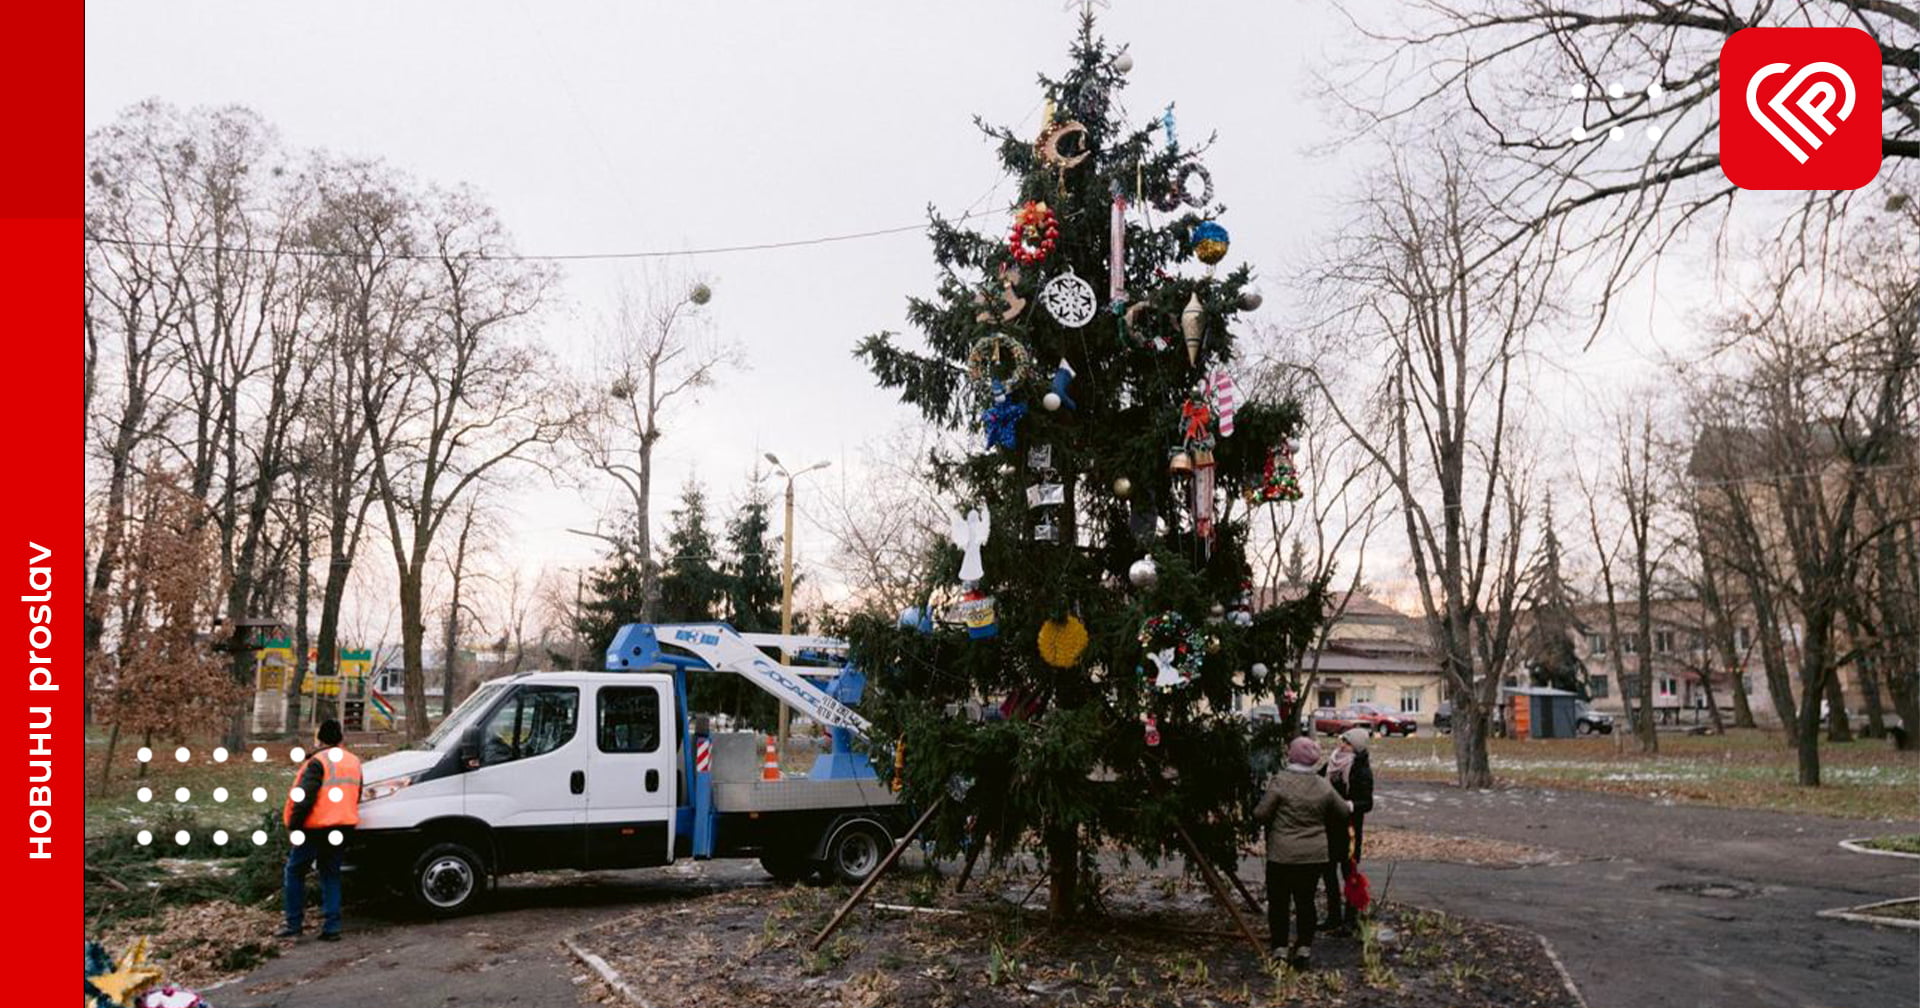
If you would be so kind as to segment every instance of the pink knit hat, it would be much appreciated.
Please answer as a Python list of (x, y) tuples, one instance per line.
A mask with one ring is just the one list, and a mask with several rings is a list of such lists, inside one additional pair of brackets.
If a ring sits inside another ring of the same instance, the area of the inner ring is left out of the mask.
[(1321, 760), (1321, 749), (1313, 738), (1306, 736), (1302, 736), (1293, 740), (1288, 747), (1288, 760), (1290, 764), (1301, 766), (1313, 766)]

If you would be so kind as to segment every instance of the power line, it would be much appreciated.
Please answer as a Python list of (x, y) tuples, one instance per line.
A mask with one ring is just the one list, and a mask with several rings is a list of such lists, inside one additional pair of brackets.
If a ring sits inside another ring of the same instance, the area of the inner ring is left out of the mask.
[[(524, 254), (500, 253), (466, 253), (454, 258), (476, 261), (551, 261), (632, 260), (681, 257), (784, 249), (822, 245), (925, 230), (928, 224), (914, 224), (890, 228), (793, 240), (678, 250), (660, 250), (590, 253)], [(254, 255), (282, 255), (324, 258), (360, 258), (363, 252), (293, 247), (271, 248), (104, 237), (88, 234), (85, 241), (98, 245)], [(387, 258), (398, 260), (423, 260), (440, 258), (437, 253), (388, 253)], [(973, 210), (951, 219), (955, 223), (1000, 212), (995, 210)]]

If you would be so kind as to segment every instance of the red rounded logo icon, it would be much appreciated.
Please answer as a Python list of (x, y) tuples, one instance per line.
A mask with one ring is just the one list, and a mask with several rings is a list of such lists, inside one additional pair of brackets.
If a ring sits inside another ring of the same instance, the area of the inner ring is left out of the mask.
[(1877, 176), (1882, 156), (1882, 107), (1880, 46), (1865, 32), (1851, 28), (1749, 28), (1733, 34), (1723, 46), (1720, 57), (1720, 154), (1724, 175), (1737, 186), (1751, 190), (1836, 190), (1861, 188)]

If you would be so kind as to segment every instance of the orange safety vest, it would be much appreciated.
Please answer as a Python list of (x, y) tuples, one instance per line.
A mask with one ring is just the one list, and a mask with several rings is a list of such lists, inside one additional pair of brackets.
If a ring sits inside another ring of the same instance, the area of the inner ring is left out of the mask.
[[(309, 759), (321, 761), (323, 777), (318, 796), (305, 821), (305, 828), (316, 829), (357, 825), (362, 779), (360, 759), (342, 747), (337, 762), (329, 757), (329, 750), (318, 751)], [(283, 808), (283, 824), (290, 825), (295, 804), (290, 794)], [(301, 772), (296, 774), (294, 786), (298, 786), (299, 779), (305, 768), (304, 763)]]

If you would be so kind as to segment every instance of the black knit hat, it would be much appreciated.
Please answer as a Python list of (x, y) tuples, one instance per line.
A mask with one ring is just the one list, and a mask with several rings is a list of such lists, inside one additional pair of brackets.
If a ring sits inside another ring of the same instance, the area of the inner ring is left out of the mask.
[(317, 737), (322, 744), (331, 746), (340, 744), (344, 736), (340, 722), (333, 719), (327, 719), (318, 726)]

